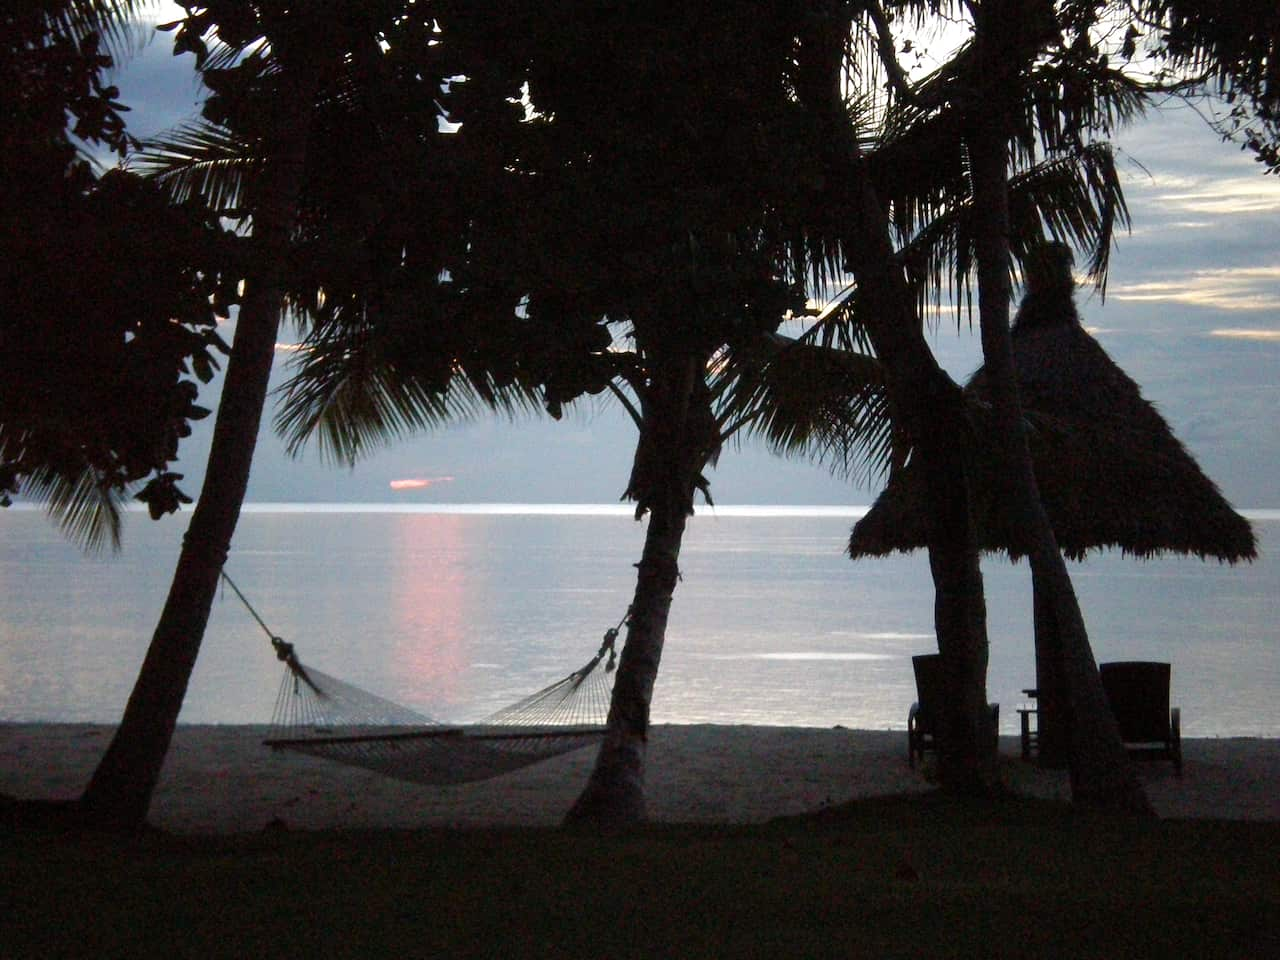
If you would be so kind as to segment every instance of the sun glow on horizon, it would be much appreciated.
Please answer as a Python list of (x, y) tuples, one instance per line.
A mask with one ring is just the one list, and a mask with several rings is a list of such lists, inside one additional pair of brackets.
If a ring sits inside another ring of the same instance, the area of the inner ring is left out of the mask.
[(391, 480), (389, 484), (390, 489), (397, 491), (423, 489), (443, 483), (453, 482), (454, 476), (442, 476), (441, 477), (419, 478), (407, 478)]

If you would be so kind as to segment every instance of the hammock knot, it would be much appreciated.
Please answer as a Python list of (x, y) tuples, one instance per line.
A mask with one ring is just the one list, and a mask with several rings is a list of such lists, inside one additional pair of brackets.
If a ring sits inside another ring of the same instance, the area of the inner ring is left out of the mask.
[(283, 638), (273, 635), (271, 638), (271, 643), (279, 660), (286, 663), (291, 664), (295, 662), (294, 645), (285, 641)]
[(597, 656), (597, 662), (607, 651), (608, 655), (608, 659), (605, 666), (605, 672), (608, 673), (613, 671), (615, 667), (617, 658), (615, 643), (619, 633), (617, 626), (606, 630), (600, 650)]

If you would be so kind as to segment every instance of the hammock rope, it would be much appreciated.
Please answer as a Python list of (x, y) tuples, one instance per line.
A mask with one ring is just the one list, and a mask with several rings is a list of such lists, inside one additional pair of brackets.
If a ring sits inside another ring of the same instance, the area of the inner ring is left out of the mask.
[(448, 725), (301, 663), (293, 645), (274, 633), (224, 570), (221, 575), (264, 632), (285, 668), (273, 710), (270, 737), (263, 742), (272, 749), (292, 751), (369, 769), (393, 778), (430, 785), (453, 784), (488, 779), (598, 742), (605, 732), (619, 632), (630, 618), (630, 609), (616, 625), (607, 630), (596, 654), (583, 666), (550, 685), (470, 725)]

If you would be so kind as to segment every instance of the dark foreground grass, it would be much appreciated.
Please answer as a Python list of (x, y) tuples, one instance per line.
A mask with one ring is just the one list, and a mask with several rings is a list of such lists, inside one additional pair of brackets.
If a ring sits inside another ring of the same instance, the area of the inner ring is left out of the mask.
[(150, 836), (138, 839), (8, 831), (0, 837), (0, 955), (4, 957), (588, 957), (598, 960), (621, 957), (1280, 957), (1280, 824), (1115, 821), (1076, 815), (1060, 806), (1019, 800), (983, 806), (925, 795), (858, 802), (817, 815), (752, 828), (654, 827), (612, 838), (545, 831), (274, 833), (232, 838)]

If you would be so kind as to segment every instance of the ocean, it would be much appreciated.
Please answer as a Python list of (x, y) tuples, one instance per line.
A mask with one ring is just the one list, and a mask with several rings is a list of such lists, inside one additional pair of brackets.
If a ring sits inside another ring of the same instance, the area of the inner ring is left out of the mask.
[[(246, 506), (226, 568), (274, 633), (294, 643), (305, 663), (447, 722), (473, 721), (563, 675), (592, 657), (605, 630), (622, 619), (631, 596), (644, 530), (625, 506), (261, 504)], [(924, 554), (852, 562), (842, 554), (856, 508), (702, 507), (689, 524), (651, 719), (660, 723), (722, 723), (903, 729), (914, 692), (910, 656), (933, 650), (931, 583)], [(187, 518), (128, 517), (123, 552), (83, 555), (37, 509), (0, 510), (0, 722), (115, 722), (119, 718), (166, 595)], [(1166, 660), (1173, 664), (1173, 703), (1181, 707), (1184, 736), (1280, 736), (1280, 511), (1252, 512), (1262, 551), (1255, 563), (1231, 566), (1180, 557), (1140, 561), (1107, 552), (1070, 566), (1098, 660)], [(260, 723), (269, 720), (281, 669), (261, 629), (229, 589), (217, 598), (180, 721), (190, 723)], [(991, 557), (984, 561), (991, 647), (988, 687), (1006, 733), (1014, 733), (1023, 689), (1034, 684), (1030, 578), (1026, 566)]]

